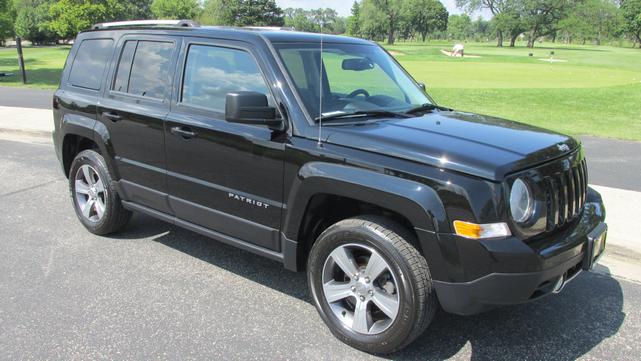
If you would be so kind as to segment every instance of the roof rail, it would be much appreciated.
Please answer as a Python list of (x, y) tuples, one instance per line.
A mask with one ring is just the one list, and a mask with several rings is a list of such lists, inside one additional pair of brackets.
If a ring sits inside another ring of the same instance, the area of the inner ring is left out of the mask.
[(134, 27), (157, 26), (161, 27), (165, 26), (174, 27), (198, 27), (200, 26), (198, 22), (191, 20), (134, 20), (132, 21), (122, 21), (99, 23), (92, 26), (92, 30), (97, 30), (113, 28), (130, 27)]
[(247, 29), (256, 30), (278, 31), (294, 31), (295, 29), (294, 27), (290, 27), (266, 26), (244, 26), (243, 28)]

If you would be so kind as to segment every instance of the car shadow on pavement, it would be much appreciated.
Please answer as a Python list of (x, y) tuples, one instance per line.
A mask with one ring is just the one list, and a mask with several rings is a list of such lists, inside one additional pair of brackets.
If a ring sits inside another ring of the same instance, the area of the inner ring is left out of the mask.
[(440, 360), (454, 356), (469, 343), (473, 360), (575, 360), (588, 352), (607, 338), (617, 333), (625, 318), (623, 311), (623, 291), (618, 281), (611, 277), (584, 271), (558, 295), (551, 295), (532, 303), (495, 309), (478, 315), (465, 317), (439, 312), (429, 329), (411, 345), (400, 353), (393, 355), (392, 359), (419, 359)]
[(251, 253), (222, 243), (201, 235), (141, 214), (135, 213), (128, 227), (123, 231), (109, 237), (114, 238), (135, 240), (150, 237), (157, 242), (194, 257), (230, 272), (309, 303), (306, 280), (304, 273), (298, 273), (286, 270), (281, 263)]
[[(459, 353), (470, 354), (469, 358), (475, 360), (508, 360), (519, 359), (548, 360), (574, 360), (585, 354), (618, 331), (624, 321), (623, 304), (623, 291), (617, 280), (611, 277), (584, 271), (559, 294), (549, 296), (532, 303), (495, 309), (475, 316), (458, 316), (439, 311), (429, 329), (407, 348), (387, 358), (398, 360), (440, 360), (450, 358)], [(114, 237), (124, 239), (134, 239), (157, 236), (155, 241), (218, 267), (306, 302), (310, 302), (304, 273), (297, 273), (285, 270), (279, 263), (215, 241), (200, 235), (148, 217), (136, 214), (127, 230)]]

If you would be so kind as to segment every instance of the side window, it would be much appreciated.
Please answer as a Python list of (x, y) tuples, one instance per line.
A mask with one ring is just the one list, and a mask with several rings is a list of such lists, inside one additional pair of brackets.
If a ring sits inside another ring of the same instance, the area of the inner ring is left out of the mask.
[(174, 44), (170, 42), (165, 42), (140, 40), (141, 41), (127, 41), (124, 46), (121, 55), (112, 89), (118, 91), (146, 97), (164, 99), (169, 91), (169, 84), (171, 84), (171, 61), (174, 48)]
[(271, 102), (271, 95), (263, 77), (253, 57), (247, 52), (235, 49), (203, 45), (190, 45), (185, 66), (181, 101), (185, 104), (207, 108), (217, 112), (224, 113), (225, 103), (227, 93), (238, 91), (253, 91), (262, 93), (267, 95)]
[(88, 39), (81, 42), (71, 68), (69, 78), (69, 83), (74, 86), (95, 90), (99, 90), (103, 73), (106, 65), (109, 60), (113, 50), (113, 39)]
[(117, 70), (116, 77), (112, 90), (115, 90), (121, 92), (127, 92), (128, 85), (132, 62), (137, 44), (137, 41), (126, 41), (122, 51)]

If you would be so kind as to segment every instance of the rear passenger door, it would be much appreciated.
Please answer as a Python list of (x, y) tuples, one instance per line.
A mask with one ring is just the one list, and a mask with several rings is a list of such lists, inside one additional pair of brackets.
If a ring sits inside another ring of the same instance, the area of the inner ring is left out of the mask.
[(164, 145), (164, 120), (169, 111), (174, 70), (180, 44), (180, 37), (125, 36), (119, 42), (115, 64), (112, 68), (107, 89), (103, 101), (98, 110), (98, 118), (108, 127), (116, 163), (120, 176), (119, 185), (125, 199), (167, 213), (171, 213), (167, 200), (167, 193), (165, 175), (166, 167)]
[(240, 42), (184, 39), (179, 64), (183, 76), (177, 75), (172, 110), (167, 119), (166, 128), (167, 181), (170, 195), (170, 204), (178, 218), (235, 238), (273, 250), (280, 249), (279, 228), (282, 204), (284, 136), (263, 126), (228, 123), (224, 116), (226, 93), (238, 91), (256, 91), (266, 94), (270, 102), (275, 103), (266, 77), (268, 73), (261, 70), (258, 56)]

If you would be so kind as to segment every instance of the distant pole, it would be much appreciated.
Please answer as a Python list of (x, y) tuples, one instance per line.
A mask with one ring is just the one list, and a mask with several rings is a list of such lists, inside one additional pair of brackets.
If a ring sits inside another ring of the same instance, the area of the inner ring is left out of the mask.
[(22, 77), (22, 81), (24, 85), (27, 83), (26, 73), (23, 56), (22, 46), (21, 41), (21, 37), (16, 37), (16, 44), (18, 55), (19, 66)]

